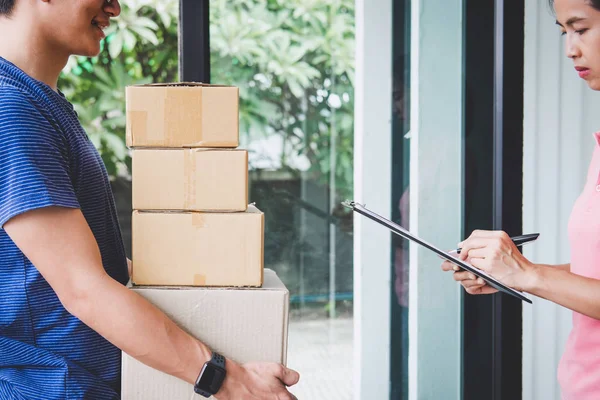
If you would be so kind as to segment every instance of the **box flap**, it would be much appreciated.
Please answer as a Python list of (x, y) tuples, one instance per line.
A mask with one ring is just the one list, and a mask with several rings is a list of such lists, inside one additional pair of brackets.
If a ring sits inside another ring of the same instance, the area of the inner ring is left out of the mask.
[(263, 272), (263, 287), (204, 287), (182, 286), (166, 286), (134, 285), (130, 279), (127, 285), (128, 288), (148, 290), (197, 290), (226, 291), (279, 291), (288, 293), (288, 289), (273, 270), (267, 269), (265, 268)]
[(155, 87), (153, 88), (160, 87), (216, 87), (233, 88), (236, 86), (226, 85), (210, 84), (199, 82), (175, 82), (171, 83), (153, 83), (149, 84), (131, 85), (129, 87), (141, 88), (148, 87)]
[[(136, 214), (154, 214), (158, 213), (163, 214), (220, 214), (229, 214), (230, 216), (231, 212), (223, 212), (213, 211), (209, 212), (199, 211), (193, 211), (171, 210), (134, 210), (133, 213)], [(243, 212), (239, 212), (239, 214), (264, 214), (255, 206), (255, 202), (248, 205), (248, 209)]]

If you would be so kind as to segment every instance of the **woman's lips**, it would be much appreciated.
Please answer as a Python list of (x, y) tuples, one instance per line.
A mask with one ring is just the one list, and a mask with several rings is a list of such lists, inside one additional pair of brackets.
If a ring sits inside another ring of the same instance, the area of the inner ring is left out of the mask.
[(587, 68), (583, 67), (575, 67), (576, 71), (577, 70), (580, 77), (581, 78), (585, 79), (589, 75), (591, 71)]

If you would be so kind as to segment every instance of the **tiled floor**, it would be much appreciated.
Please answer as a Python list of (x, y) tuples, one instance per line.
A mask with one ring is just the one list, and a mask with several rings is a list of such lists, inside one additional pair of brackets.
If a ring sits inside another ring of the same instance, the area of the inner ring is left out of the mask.
[(300, 400), (352, 400), (353, 348), (353, 319), (338, 319), (334, 320), (290, 321), (288, 359), (288, 366), (300, 372), (301, 376), (301, 382), (291, 390)]

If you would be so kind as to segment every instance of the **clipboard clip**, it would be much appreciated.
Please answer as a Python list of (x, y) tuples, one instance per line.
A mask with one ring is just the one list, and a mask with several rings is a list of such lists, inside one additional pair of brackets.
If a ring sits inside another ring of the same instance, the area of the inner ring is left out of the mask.
[(366, 204), (361, 204), (351, 200), (346, 200), (342, 202), (342, 205), (346, 207), (347, 208), (352, 209), (356, 208), (357, 205), (363, 207), (363, 208), (366, 207)]

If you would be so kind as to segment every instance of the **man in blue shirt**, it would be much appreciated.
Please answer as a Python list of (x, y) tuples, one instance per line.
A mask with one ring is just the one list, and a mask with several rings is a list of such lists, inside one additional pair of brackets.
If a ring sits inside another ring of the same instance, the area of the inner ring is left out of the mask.
[[(152, 367), (194, 384), (203, 366), (212, 356), (211, 350), (179, 328), (155, 307), (125, 287), (128, 277), (128, 267), (108, 177), (101, 159), (79, 123), (72, 106), (57, 90), (57, 80), (70, 55), (96, 56), (100, 50), (100, 43), (111, 18), (120, 15), (118, 0), (0, 0), (0, 400), (25, 399), (118, 399), (120, 391), (120, 360), (121, 350)], [(299, 374), (278, 364), (253, 364), (241, 365), (226, 359), (226, 377), (217, 399), (294, 399), (285, 387), (297, 383)]]

